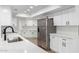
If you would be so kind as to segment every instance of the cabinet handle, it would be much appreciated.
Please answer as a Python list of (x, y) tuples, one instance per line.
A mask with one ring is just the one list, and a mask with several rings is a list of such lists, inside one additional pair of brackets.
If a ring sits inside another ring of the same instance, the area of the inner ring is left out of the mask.
[(62, 46), (65, 47), (66, 47), (66, 43), (64, 42), (62, 42)]
[(66, 25), (69, 25), (69, 21), (66, 21)]
[(66, 47), (66, 39), (62, 39), (63, 41), (62, 42), (62, 46), (65, 47)]

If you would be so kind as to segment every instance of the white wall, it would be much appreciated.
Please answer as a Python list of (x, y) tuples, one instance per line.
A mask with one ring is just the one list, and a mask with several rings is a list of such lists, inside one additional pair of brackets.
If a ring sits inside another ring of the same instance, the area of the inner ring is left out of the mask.
[(5, 7), (1, 6), (3, 7), (0, 6), (0, 25), (10, 25), (11, 23), (11, 9), (9, 7)]
[(23, 36), (28, 37), (37, 37), (37, 20), (36, 20), (32, 18), (17, 18), (17, 22), (15, 20), (14, 23), (17, 23), (18, 32), (20, 34)]
[(8, 7), (4, 6), (0, 6), (0, 39), (1, 37), (1, 25), (11, 25), (11, 17), (12, 19), (11, 14), (11, 9)]
[(18, 32), (18, 22), (17, 18), (13, 17), (12, 18), (12, 23), (11, 23), (13, 27), (15, 32)]

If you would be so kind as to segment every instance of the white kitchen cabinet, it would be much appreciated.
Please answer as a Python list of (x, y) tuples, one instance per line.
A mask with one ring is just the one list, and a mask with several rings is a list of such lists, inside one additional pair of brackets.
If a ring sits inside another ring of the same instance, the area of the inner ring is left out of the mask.
[(66, 53), (69, 45), (69, 41), (67, 39), (63, 38), (61, 40), (61, 50), (58, 52), (62, 53)]
[(72, 53), (76, 52), (75, 48), (76, 50), (75, 45), (75, 41), (71, 38), (61, 38), (60, 47), (58, 48), (60, 48), (59, 52), (62, 53)]
[(63, 53), (73, 53), (75, 48), (74, 45), (75, 41), (74, 43), (73, 39), (67, 38), (63, 38), (60, 40), (62, 40), (61, 44), (61, 48), (60, 52)]
[(77, 13), (73, 12), (74, 13), (69, 13), (69, 23), (70, 21), (69, 25), (79, 25), (79, 15), (78, 17)]
[(63, 14), (61, 15), (55, 16), (54, 19), (54, 25), (57, 26), (62, 26), (67, 25), (68, 20), (69, 22), (68, 15), (69, 14)]
[(57, 26), (61, 26), (68, 25), (72, 25), (74, 23), (70, 24), (72, 19), (73, 22), (73, 20), (72, 15), (68, 13), (69, 14), (65, 14), (59, 15), (54, 17), (54, 25)]
[(50, 48), (56, 52), (61, 53), (72, 53), (76, 52), (76, 42), (75, 44), (76, 40), (75, 42), (76, 38), (75, 40), (71, 38), (65, 38), (57, 36), (52, 36), (51, 34), (50, 39)]
[(59, 26), (63, 25), (62, 24), (62, 15), (57, 15), (59, 16), (55, 16), (54, 19), (54, 25)]
[(67, 25), (68, 20), (69, 22), (68, 15), (69, 14), (62, 14), (61, 18), (62, 16), (62, 21), (60, 22), (62, 22), (61, 26), (66, 25)]
[(77, 12), (75, 8), (71, 8), (73, 9), (63, 10), (64, 11), (60, 12), (60, 15), (58, 15), (54, 16), (54, 25), (57, 26), (72, 25), (79, 25), (79, 15), (78, 17), (79, 13), (79, 12)]
[(59, 37), (54, 37), (56, 36), (50, 38), (50, 48), (56, 52), (59, 52), (60, 51), (60, 47), (61, 41)]

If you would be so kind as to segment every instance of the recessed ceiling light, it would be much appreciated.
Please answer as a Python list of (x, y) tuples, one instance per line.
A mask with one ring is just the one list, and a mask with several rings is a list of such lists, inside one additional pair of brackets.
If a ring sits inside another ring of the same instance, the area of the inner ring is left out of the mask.
[(30, 11), (30, 9), (27, 9), (27, 11)]
[(31, 9), (33, 9), (33, 6), (30, 6)]
[(35, 5), (33, 6), (37, 6), (39, 5)]
[(17, 17), (31, 17), (27, 14), (21, 13), (16, 14)]
[(7, 9), (3, 9), (3, 13), (4, 11), (5, 13), (9, 11)]

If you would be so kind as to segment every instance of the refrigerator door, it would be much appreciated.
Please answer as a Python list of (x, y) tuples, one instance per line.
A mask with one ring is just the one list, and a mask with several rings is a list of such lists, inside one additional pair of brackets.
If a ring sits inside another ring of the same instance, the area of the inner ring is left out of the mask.
[(47, 49), (46, 38), (46, 20), (45, 19), (41, 19), (39, 20), (38, 21), (38, 46), (43, 47), (41, 48)]
[(56, 33), (56, 28), (57, 27), (53, 26), (53, 18), (48, 18), (50, 19), (47, 18), (45, 19), (39, 19), (38, 22), (38, 40), (37, 38), (38, 42), (38, 46), (39, 46), (45, 49), (50, 50), (50, 33)]

